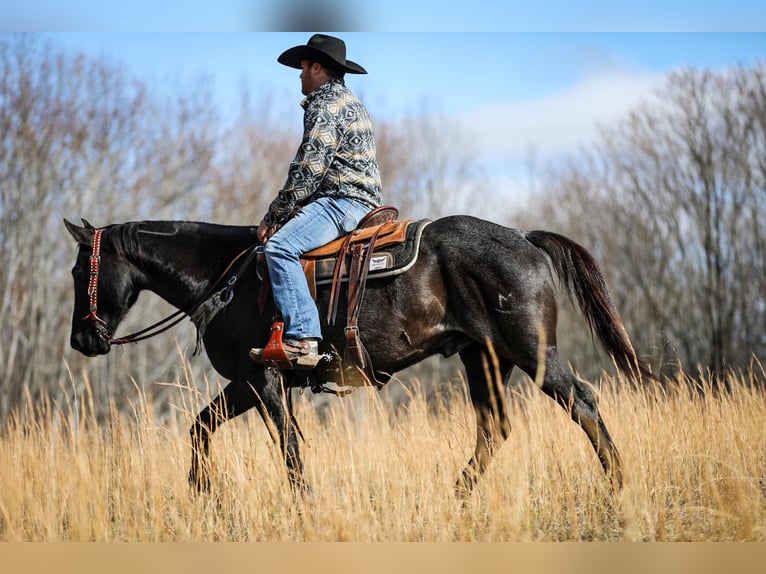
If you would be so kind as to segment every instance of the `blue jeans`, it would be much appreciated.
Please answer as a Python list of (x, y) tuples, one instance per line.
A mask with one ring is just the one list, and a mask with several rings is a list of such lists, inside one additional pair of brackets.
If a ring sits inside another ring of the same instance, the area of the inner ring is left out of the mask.
[(318, 309), (312, 297), (299, 259), (302, 254), (325, 244), (355, 229), (360, 221), (372, 208), (365, 204), (349, 198), (333, 198), (323, 197), (308, 203), (267, 241), (264, 248), (275, 302), (282, 315), (285, 325), (284, 336), (299, 339), (322, 338)]

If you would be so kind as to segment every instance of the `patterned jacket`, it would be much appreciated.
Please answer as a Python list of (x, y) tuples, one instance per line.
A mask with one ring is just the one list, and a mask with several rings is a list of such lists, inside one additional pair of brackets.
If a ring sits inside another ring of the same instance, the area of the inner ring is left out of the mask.
[(309, 94), (301, 103), (304, 110), (304, 136), (296, 155), (290, 165), (286, 182), (270, 206), (264, 220), (270, 226), (285, 220), (296, 206), (302, 205), (320, 197), (350, 197), (374, 207), (381, 206), (381, 180), (377, 161), (372, 121), (366, 109), (345, 85), (343, 79), (335, 79), (327, 82)]

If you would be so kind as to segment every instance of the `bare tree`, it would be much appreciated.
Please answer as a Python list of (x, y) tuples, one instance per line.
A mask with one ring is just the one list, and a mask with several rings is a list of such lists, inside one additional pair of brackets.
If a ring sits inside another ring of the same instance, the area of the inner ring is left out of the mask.
[(283, 118), (283, 105), (270, 93), (253, 95), (246, 87), (242, 92), (241, 104), (233, 124), (222, 139), (219, 149), (219, 159), (216, 163), (215, 207), (210, 219), (230, 224), (257, 225), (267, 210), (271, 201), (285, 182), (289, 164), (295, 154), (302, 134), (299, 130), (300, 110), (296, 102), (292, 112), (296, 129), (290, 129)]
[(436, 112), (421, 109), (398, 120), (378, 123), (376, 129), (378, 156), (383, 181), (385, 202), (399, 207), (403, 216), (416, 218), (425, 217), (433, 219), (446, 215), (465, 212), (484, 187), (483, 178), (475, 158), (465, 152), (466, 135), (459, 126), (451, 122)]
[[(152, 101), (144, 85), (127, 79), (119, 70), (81, 55), (57, 53), (33, 37), (21, 36), (0, 40), (0, 330), (0, 417), (22, 404), (27, 394), (33, 398), (46, 391), (55, 398), (63, 393), (81, 393), (81, 378), (68, 376), (67, 363), (75, 374), (86, 365), (68, 349), (68, 335), (71, 281), (68, 275), (75, 249), (61, 223), (61, 217), (86, 217), (99, 224), (125, 219), (128, 213), (132, 219), (189, 216), (212, 194), (210, 175), (215, 141), (214, 116), (203, 93), (167, 102)], [(133, 388), (130, 376), (168, 356), (167, 350), (149, 346), (88, 365), (98, 400), (114, 397)]]
[(700, 366), (719, 376), (731, 367), (746, 368), (754, 356), (762, 361), (766, 353), (763, 329), (766, 319), (763, 223), (766, 219), (766, 172), (763, 165), (766, 154), (766, 102), (765, 65), (761, 63), (749, 68), (737, 67), (719, 73), (688, 69), (671, 74), (656, 100), (632, 111), (623, 123), (603, 130), (599, 144), (551, 173), (549, 180), (549, 217), (596, 252), (608, 270), (619, 306), (640, 348), (653, 348), (666, 359), (680, 359), (687, 369)]

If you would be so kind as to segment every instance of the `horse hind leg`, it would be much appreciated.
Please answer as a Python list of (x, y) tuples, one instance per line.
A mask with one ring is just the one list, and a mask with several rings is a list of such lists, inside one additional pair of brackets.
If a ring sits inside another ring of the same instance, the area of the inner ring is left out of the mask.
[(466, 371), (470, 395), (476, 418), (476, 442), (474, 454), (463, 471), (455, 486), (456, 495), (460, 498), (467, 498), (484, 473), (496, 452), (505, 440), (510, 436), (511, 426), (506, 407), (503, 383), (513, 368), (513, 364), (491, 354), (487, 348), (479, 345), (474, 345), (460, 352), (460, 356)]
[(623, 478), (621, 457), (600, 414), (593, 394), (586, 384), (578, 380), (569, 368), (563, 366), (554, 348), (549, 348), (547, 355), (542, 390), (570, 414), (572, 420), (578, 424), (586, 434), (613, 489), (618, 490), (622, 488)]

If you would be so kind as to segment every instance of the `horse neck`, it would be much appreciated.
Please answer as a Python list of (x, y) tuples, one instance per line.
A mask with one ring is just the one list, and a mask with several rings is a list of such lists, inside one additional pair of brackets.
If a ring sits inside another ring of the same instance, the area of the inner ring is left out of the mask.
[(240, 244), (247, 244), (240, 233), (231, 233), (235, 228), (205, 224), (178, 222), (143, 223), (135, 233), (137, 248), (131, 258), (143, 277), (143, 287), (153, 292), (178, 309), (189, 309), (212, 288), (226, 267), (242, 248)]

